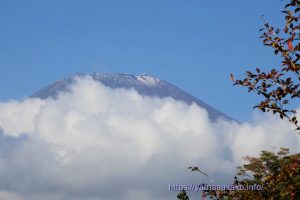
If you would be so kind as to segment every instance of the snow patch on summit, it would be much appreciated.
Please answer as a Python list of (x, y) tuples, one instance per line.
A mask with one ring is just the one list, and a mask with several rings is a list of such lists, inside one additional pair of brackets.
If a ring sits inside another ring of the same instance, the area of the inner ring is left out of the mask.
[(137, 80), (138, 80), (143, 83), (147, 85), (154, 86), (158, 84), (160, 80), (158, 78), (145, 74), (140, 75), (136, 76)]

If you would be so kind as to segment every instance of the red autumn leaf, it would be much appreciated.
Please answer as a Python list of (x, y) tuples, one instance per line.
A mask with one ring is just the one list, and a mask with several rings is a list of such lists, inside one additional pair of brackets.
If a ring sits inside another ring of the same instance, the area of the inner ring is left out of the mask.
[(293, 51), (292, 50), (294, 49), (292, 43), (292, 41), (290, 39), (288, 42), (288, 46), (289, 50)]

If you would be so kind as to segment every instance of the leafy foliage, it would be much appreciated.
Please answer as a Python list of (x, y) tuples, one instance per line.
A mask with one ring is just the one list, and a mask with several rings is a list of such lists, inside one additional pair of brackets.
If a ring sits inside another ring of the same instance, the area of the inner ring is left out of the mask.
[(285, 10), (281, 12), (285, 13), (285, 25), (282, 29), (276, 28), (265, 22), (263, 28), (259, 30), (263, 32), (261, 36), (264, 45), (273, 48), (275, 55), (280, 56), (282, 60), (281, 65), (267, 72), (263, 72), (257, 67), (255, 72), (247, 71), (246, 79), (240, 80), (234, 80), (234, 76), (231, 74), (230, 79), (234, 81), (234, 85), (238, 85), (247, 87), (249, 92), (254, 92), (263, 97), (263, 99), (259, 104), (254, 107), (264, 112), (272, 111), (274, 114), (278, 114), (281, 119), (286, 118), (293, 124), (295, 125), (297, 130), (300, 130), (297, 118), (295, 117), (296, 111), (291, 107), (292, 102), (299, 100), (300, 96), (300, 61), (300, 42), (299, 44), (300, 36), (300, 0), (292, 0), (285, 6)]
[[(275, 199), (286, 200), (293, 200), (300, 199), (300, 154), (295, 154), (289, 155), (289, 150), (283, 148), (276, 154), (266, 151), (262, 151), (259, 158), (251, 157), (247, 157), (246, 159), (249, 163), (237, 168), (239, 169), (238, 175), (241, 179), (234, 177), (234, 181), (232, 185), (241, 187), (242, 185), (245, 190), (225, 190), (203, 191), (204, 194), (212, 199), (218, 200), (229, 199), (251, 199), (262, 200), (267, 199), (271, 200)], [(255, 187), (252, 186), (258, 186), (262, 189)]]
[(179, 199), (180, 200), (189, 200), (189, 197), (188, 197), (186, 192), (183, 190), (177, 195), (178, 200)]

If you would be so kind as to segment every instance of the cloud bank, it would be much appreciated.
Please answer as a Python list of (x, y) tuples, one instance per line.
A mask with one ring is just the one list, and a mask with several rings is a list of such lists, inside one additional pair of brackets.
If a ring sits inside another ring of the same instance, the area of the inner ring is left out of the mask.
[(195, 164), (212, 177), (215, 183), (229, 183), (236, 172), (235, 167), (242, 163), (242, 157), (249, 155), (258, 155), (261, 149), (277, 151), (281, 146), (292, 147), (292, 151), (300, 151), (300, 139), (287, 122), (278, 119), (271, 115), (265, 115), (255, 114), (252, 122), (239, 124), (220, 119), (214, 122), (210, 121), (206, 110), (194, 104), (190, 105), (167, 98), (161, 99), (140, 96), (135, 90), (121, 89), (111, 89), (86, 77), (77, 80), (68, 93), (60, 93), (56, 99), (27, 99), (23, 101), (0, 102), (0, 199), (13, 200), (79, 200), (83, 199), (90, 200), (129, 200), (134, 199), (147, 200), (176, 198), (176, 192), (168, 192), (168, 184), (185, 183), (197, 183), (210, 182), (207, 178), (191, 172), (186, 168)]

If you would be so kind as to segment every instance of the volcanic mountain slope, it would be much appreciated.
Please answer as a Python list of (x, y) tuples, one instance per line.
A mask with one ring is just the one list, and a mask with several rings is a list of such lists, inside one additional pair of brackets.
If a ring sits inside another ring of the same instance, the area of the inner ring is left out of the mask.
[(138, 93), (144, 96), (157, 97), (162, 98), (166, 97), (170, 97), (176, 100), (184, 102), (188, 104), (195, 103), (201, 107), (207, 110), (210, 119), (214, 121), (218, 118), (222, 117), (228, 120), (233, 120), (233, 119), (209, 105), (180, 89), (168, 82), (146, 74), (139, 75), (135, 75), (119, 73), (110, 73), (106, 74), (92, 73), (78, 73), (72, 76), (53, 83), (38, 91), (31, 96), (33, 98), (38, 98), (45, 99), (49, 97), (55, 98), (59, 92), (68, 91), (70, 84), (74, 82), (76, 77), (90, 76), (93, 80), (98, 81), (107, 86), (111, 88), (131, 88), (135, 89)]

